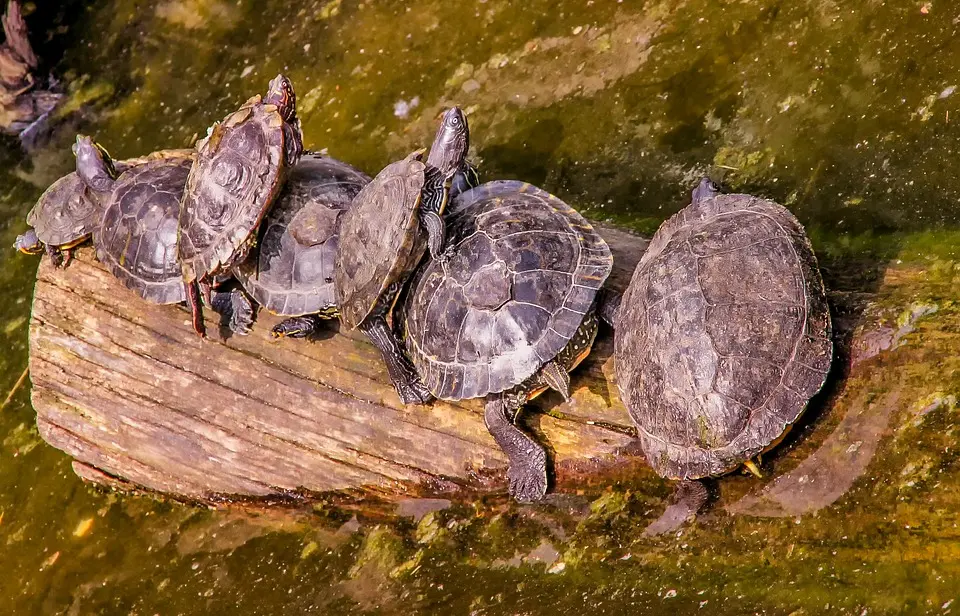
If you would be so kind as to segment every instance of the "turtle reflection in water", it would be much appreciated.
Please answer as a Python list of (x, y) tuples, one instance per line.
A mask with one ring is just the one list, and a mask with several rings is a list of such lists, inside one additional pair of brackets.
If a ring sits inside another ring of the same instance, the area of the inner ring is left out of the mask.
[(639, 437), (647, 460), (660, 476), (682, 481), (672, 504), (647, 530), (650, 535), (675, 529), (705, 504), (709, 493), (699, 479), (721, 475), (751, 462), (753, 457), (777, 444), (827, 378), (832, 358), (831, 322), (825, 292), (813, 250), (800, 223), (788, 210), (773, 202), (741, 194), (723, 195), (706, 179), (694, 192), (692, 204), (669, 219), (657, 231), (636, 269), (616, 314), (615, 358), (618, 387), (623, 400), (639, 430)]
[(547, 489), (546, 451), (514, 422), (523, 404), (549, 387), (569, 396), (569, 372), (589, 354), (597, 329), (596, 295), (612, 269), (612, 256), (606, 243), (582, 216), (561, 200), (533, 186), (517, 181), (488, 182), (459, 196), (448, 211), (449, 247), (441, 260), (431, 260), (418, 271), (402, 305), (401, 320), (406, 347), (423, 381), (433, 395), (446, 400), (486, 397), (484, 420), (491, 434), (509, 458), (509, 487), (512, 497), (525, 502), (541, 500)]

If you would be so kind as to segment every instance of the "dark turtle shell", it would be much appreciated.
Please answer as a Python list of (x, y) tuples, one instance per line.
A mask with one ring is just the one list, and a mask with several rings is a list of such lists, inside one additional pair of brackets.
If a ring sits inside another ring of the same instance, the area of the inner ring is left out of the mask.
[(334, 266), (338, 243), (339, 217), (365, 185), (371, 181), (369, 176), (346, 163), (314, 153), (306, 153), (291, 171), (283, 191), (265, 219), (257, 256), (246, 260), (235, 269), (235, 275), (249, 294), (268, 311), (284, 316), (296, 316), (326, 312), (335, 306), (334, 282)]
[(425, 251), (426, 244), (419, 230), (417, 210), (425, 180), (425, 166), (421, 159), (423, 150), (412, 153), (403, 160), (388, 165), (368, 184), (364, 187), (341, 217), (341, 231), (335, 270), (335, 286), (341, 321), (350, 329), (356, 328), (370, 313), (378, 299), (390, 285), (402, 279), (414, 269)]
[(694, 479), (722, 474), (737, 467), (775, 443), (802, 412), (810, 399), (823, 385), (831, 362), (832, 348), (830, 315), (817, 261), (802, 226), (788, 210), (773, 202), (745, 195), (722, 195), (697, 201), (668, 220), (658, 230), (637, 267), (620, 306), (615, 337), (616, 377), (623, 401), (637, 425), (642, 446), (649, 463), (661, 476), (677, 479)]
[(516, 181), (494, 181), (460, 194), (447, 213), (448, 257), (443, 261), (430, 260), (417, 272), (404, 305), (405, 346), (426, 386), (436, 397), (456, 400), (505, 391), (528, 380), (544, 364), (555, 358), (575, 335), (594, 304), (596, 294), (613, 268), (609, 246), (580, 214), (558, 198), (534, 186)]
[[(39, 241), (52, 246), (69, 246), (90, 235), (100, 227), (103, 210), (103, 203), (83, 182), (76, 172), (71, 172), (56, 181), (43, 193), (27, 216), (27, 223), (36, 231)], [(153, 160), (175, 157), (181, 157), (185, 154), (190, 154), (193, 150), (162, 150), (145, 156), (116, 162), (115, 169), (121, 173), (126, 170)]]
[(52, 246), (72, 245), (92, 233), (100, 224), (102, 209), (98, 200), (93, 197), (76, 172), (64, 176), (55, 182), (42, 194), (37, 203), (27, 216), (27, 222), (35, 231), (39, 240), (45, 244)]
[(112, 191), (104, 200), (105, 207), (101, 225), (94, 237), (98, 258), (127, 287), (133, 290), (146, 300), (160, 304), (178, 303), (186, 299), (177, 250), (177, 228), (181, 197), (193, 160), (193, 150), (182, 150), (179, 155), (160, 157), (128, 169), (119, 176)]
[(185, 281), (191, 282), (226, 270), (245, 256), (258, 225), (278, 194), (288, 165), (297, 162), (288, 160), (285, 154), (285, 131), (283, 118), (275, 105), (263, 103), (261, 96), (257, 95), (247, 101), (240, 109), (212, 127), (209, 135), (197, 144), (197, 156), (189, 175), (181, 203), (179, 252)]

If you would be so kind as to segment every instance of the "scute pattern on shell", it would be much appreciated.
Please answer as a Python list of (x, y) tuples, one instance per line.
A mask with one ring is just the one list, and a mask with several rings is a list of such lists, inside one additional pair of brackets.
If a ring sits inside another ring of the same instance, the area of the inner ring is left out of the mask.
[(415, 157), (420, 153), (415, 152), (403, 160), (388, 165), (368, 184), (362, 189), (346, 212), (341, 217), (340, 239), (335, 270), (335, 286), (341, 321), (347, 328), (354, 329), (369, 315), (377, 300), (386, 288), (414, 268), (425, 250), (425, 238), (421, 237), (416, 207), (424, 184), (424, 164)]
[[(37, 203), (27, 215), (27, 222), (36, 232), (41, 242), (54, 246), (70, 244), (83, 237), (95, 232), (101, 225), (104, 200), (98, 198), (84, 184), (76, 172), (71, 172), (55, 182), (42, 194)], [(114, 162), (116, 172), (121, 173), (129, 169), (156, 159), (179, 158), (192, 155), (193, 149), (173, 149), (154, 152), (145, 156)]]
[(128, 170), (119, 177), (105, 207), (102, 224), (94, 236), (98, 257), (121, 282), (147, 300), (159, 304), (177, 303), (186, 300), (177, 253), (177, 228), (180, 199), (193, 161), (189, 153), (179, 158), (156, 159)]
[(255, 96), (221, 123), (214, 126), (210, 135), (198, 144), (196, 160), (189, 175), (180, 208), (180, 237), (179, 252), (185, 281), (189, 282), (224, 270), (245, 256), (248, 241), (280, 189), (286, 168), (284, 149), (283, 121), (275, 106), (262, 104), (260, 96)]
[(580, 214), (551, 194), (523, 182), (495, 180), (459, 195), (447, 214), (448, 241), (453, 253), (445, 263), (430, 261), (415, 275), (404, 308), (407, 350), (426, 386), (439, 398), (457, 400), (505, 391), (528, 380), (542, 365), (557, 356), (577, 332), (612, 268), (612, 256), (606, 243)]
[(27, 216), (27, 222), (36, 232), (41, 242), (54, 246), (69, 244), (91, 233), (99, 226), (103, 209), (98, 201), (85, 186), (77, 173), (73, 172), (64, 176), (52, 184), (41, 196), (37, 203)]
[(661, 225), (640, 262), (621, 303), (615, 337), (617, 380), (621, 395), (636, 424), (647, 460), (661, 476), (678, 479), (694, 479), (726, 473), (775, 443), (803, 411), (809, 399), (823, 386), (832, 358), (831, 324), (825, 292), (814, 253), (802, 227), (789, 211), (773, 202), (744, 195), (721, 195), (689, 206)]
[(258, 253), (236, 268), (235, 273), (240, 282), (259, 304), (269, 311), (282, 316), (297, 316), (319, 312), (335, 305), (333, 278), (338, 241), (339, 217), (363, 187), (371, 181), (370, 177), (353, 167), (335, 159), (311, 153), (306, 153), (291, 171), (282, 193), (264, 221)]

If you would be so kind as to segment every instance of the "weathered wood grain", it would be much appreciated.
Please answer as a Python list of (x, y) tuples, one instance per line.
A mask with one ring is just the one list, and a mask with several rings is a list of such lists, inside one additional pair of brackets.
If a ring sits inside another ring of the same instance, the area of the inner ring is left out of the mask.
[[(45, 258), (38, 271), (30, 330), (30, 375), (39, 431), (45, 440), (76, 458), (74, 469), (84, 479), (110, 485), (137, 485), (183, 498), (212, 502), (231, 496), (262, 497), (352, 489), (372, 490), (388, 497), (412, 492), (448, 492), (464, 487), (502, 486), (505, 458), (484, 428), (481, 401), (401, 407), (376, 351), (362, 336), (338, 334), (333, 322), (327, 335), (313, 341), (271, 340), (269, 330), (279, 319), (262, 312), (251, 336), (222, 338), (215, 330), (205, 342), (193, 335), (185, 307), (149, 305), (124, 288), (93, 259), (92, 251), (83, 249), (66, 270), (54, 270)], [(525, 414), (525, 421), (551, 449), (558, 473), (558, 491), (564, 489), (567, 468), (582, 472), (585, 460), (607, 460), (630, 441), (628, 417), (610, 381), (612, 338), (605, 329), (592, 356), (573, 376), (574, 398), (567, 404), (548, 394)], [(642, 238), (601, 226), (618, 259), (611, 286), (623, 288), (646, 243)]]

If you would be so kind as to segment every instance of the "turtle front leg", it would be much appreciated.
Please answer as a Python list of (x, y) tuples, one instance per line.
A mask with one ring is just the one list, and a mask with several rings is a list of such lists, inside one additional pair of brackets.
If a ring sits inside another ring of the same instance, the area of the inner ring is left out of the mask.
[(306, 338), (313, 334), (320, 326), (325, 319), (318, 315), (305, 315), (303, 316), (293, 317), (286, 319), (272, 328), (271, 333), (274, 338), (281, 338), (285, 337), (294, 338)]
[(428, 246), (431, 258), (436, 259), (440, 259), (443, 254), (443, 248), (446, 240), (445, 225), (440, 215), (434, 212), (420, 210), (420, 223), (426, 231), (428, 235)]
[(59, 269), (64, 267), (64, 260), (62, 252), (58, 247), (46, 244), (44, 248), (54, 267)]
[(510, 419), (510, 415), (517, 415), (520, 405), (507, 394), (496, 394), (487, 397), (485, 407), (484, 417), (487, 428), (499, 446), (509, 458), (508, 478), (510, 495), (519, 502), (536, 502), (542, 500), (546, 493), (548, 484), (545, 449), (517, 427)]
[(213, 291), (211, 307), (222, 316), (221, 323), (226, 325), (233, 333), (240, 335), (249, 335), (254, 319), (254, 308), (252, 302), (242, 290), (234, 289), (230, 291)]
[(647, 536), (653, 536), (671, 532), (677, 529), (699, 512), (707, 502), (709, 495), (707, 488), (701, 481), (685, 480), (680, 483), (669, 505), (661, 516), (647, 527), (642, 533)]
[(202, 310), (202, 304), (200, 288), (198, 283), (195, 279), (194, 281), (184, 283), (186, 298), (191, 314), (192, 325), (196, 333), (202, 338), (206, 336), (204, 320)]
[(359, 328), (380, 351), (387, 368), (389, 376), (403, 404), (427, 404), (434, 398), (422, 382), (414, 367), (406, 355), (399, 341), (391, 330), (383, 316), (374, 315), (370, 317), (361, 324)]

